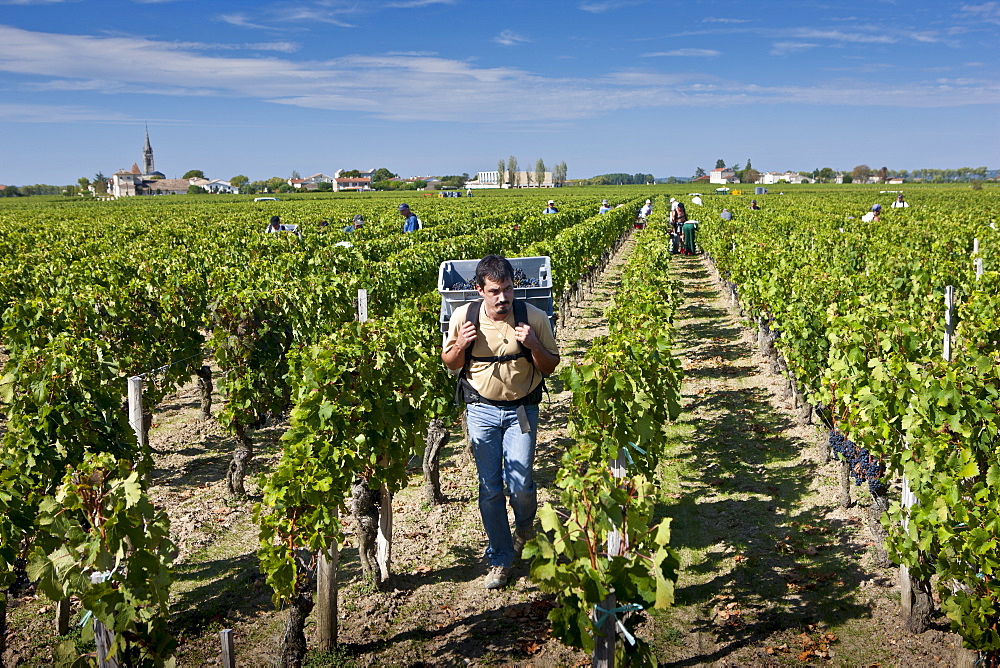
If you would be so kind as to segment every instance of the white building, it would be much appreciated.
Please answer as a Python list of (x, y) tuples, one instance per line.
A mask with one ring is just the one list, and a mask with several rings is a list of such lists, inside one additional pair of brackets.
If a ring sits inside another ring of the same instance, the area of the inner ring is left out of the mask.
[[(498, 188), (508, 188), (515, 187), (513, 183), (501, 182), (501, 174), (497, 171), (477, 172), (476, 179), (466, 182), (466, 188), (471, 189)], [(546, 171), (541, 182), (536, 182), (536, 171), (517, 171), (516, 176), (516, 187), (522, 188), (527, 187), (532, 188), (536, 187), (549, 188), (555, 187), (553, 180), (552, 172)], [(506, 170), (502, 175), (506, 178)]]
[(734, 170), (727, 168), (715, 168), (710, 173), (710, 183), (715, 184), (719, 184), (740, 183), (739, 179), (735, 175)]
[(769, 172), (762, 175), (758, 183), (765, 185), (773, 185), (782, 182), (786, 182), (790, 184), (812, 183), (812, 180), (795, 172), (788, 171), (784, 173)]
[(499, 171), (487, 171), (485, 172), (478, 172), (476, 178), (465, 183), (467, 189), (476, 189), (499, 188), (503, 187), (499, 180)]
[(235, 187), (228, 181), (218, 179), (208, 181), (205, 185), (201, 186), (213, 194), (239, 194), (239, 189)]

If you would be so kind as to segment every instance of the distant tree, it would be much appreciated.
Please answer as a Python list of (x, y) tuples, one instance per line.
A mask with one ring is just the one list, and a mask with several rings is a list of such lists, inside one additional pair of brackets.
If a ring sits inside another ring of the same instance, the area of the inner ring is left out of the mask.
[(414, 190), (420, 190), (426, 188), (427, 182), (423, 180), (415, 180), (410, 184)]
[(828, 182), (836, 177), (836, 172), (832, 168), (828, 167), (824, 167), (819, 170), (818, 178), (824, 182)]
[(842, 178), (842, 183), (847, 184), (853, 183), (853, 176), (850, 174), (844, 174)]
[(101, 195), (106, 195), (108, 191), (107, 188), (107, 177), (100, 172), (97, 172), (92, 181), (96, 194)]
[(450, 175), (441, 177), (441, 185), (448, 188), (459, 189), (463, 187), (467, 179), (467, 176), (461, 175)]
[(231, 185), (237, 188), (243, 188), (249, 181), (248, 177), (244, 175), (238, 175), (231, 178), (230, 181)]
[(752, 169), (751, 161), (748, 157), (748, 159), (744, 168), (744, 170), (747, 170)]
[(715, 169), (724, 169), (726, 166), (725, 161), (722, 159), (718, 159), (716, 162)]
[(888, 178), (888, 171), (887, 167), (883, 166), (877, 173), (878, 178), (881, 183), (885, 183)]
[(277, 188), (276, 192), (283, 193), (292, 193), (297, 190), (292, 186), (286, 182), (282, 182)]
[(373, 182), (380, 181), (388, 181), (394, 178), (398, 178), (398, 175), (392, 172), (386, 168), (377, 168), (373, 173), (371, 178)]
[(293, 169), (290, 176), (290, 180), (298, 180), (302, 178), (299, 172), (298, 171)]
[(18, 187), (13, 185), (9, 185), (0, 192), (0, 196), (9, 197), (18, 197), (23, 196), (23, 194)]
[(741, 183), (757, 183), (761, 178), (761, 173), (755, 169), (749, 167), (744, 169), (740, 177)]
[(866, 182), (872, 171), (870, 167), (865, 164), (861, 164), (854, 167), (852, 171), (852, 182)]
[(520, 176), (518, 173), (518, 162), (515, 156), (509, 156), (507, 163), (507, 170), (511, 187), (516, 189), (520, 184)]
[(697, 167), (693, 178), (695, 179), (700, 178), (706, 176), (706, 173), (704, 169), (700, 167)]
[(322, 192), (330, 192), (333, 188), (331, 182), (323, 182), (317, 183), (317, 191)]
[(561, 186), (565, 185), (567, 180), (567, 164), (563, 161), (553, 168), (553, 179), (554, 185)]
[(204, 172), (201, 170), (188, 170), (181, 178), (187, 180), (185, 179), (197, 178), (206, 179)]
[(269, 191), (274, 192), (278, 192), (278, 189), (283, 185), (287, 185), (286, 180), (279, 177), (270, 177), (266, 182), (266, 187)]
[(539, 158), (536, 163), (535, 172), (535, 179), (537, 184), (541, 185), (545, 180), (546, 167), (543, 160)]
[(81, 190), (81, 191), (88, 192), (91, 181), (85, 177), (80, 177), (77, 182)]
[(361, 176), (360, 170), (349, 170), (341, 173), (341, 178), (355, 178)]
[(498, 181), (499, 185), (503, 186), (506, 182), (506, 164), (503, 158), (498, 160), (497, 168), (498, 174)]
[(670, 176), (672, 177), (667, 178), (666, 183), (669, 184), (674, 184), (678, 183), (678, 182), (676, 177)]
[(207, 194), (208, 191), (204, 188), (200, 186), (195, 185), (191, 184), (187, 190), (187, 194), (195, 194), (193, 195)]

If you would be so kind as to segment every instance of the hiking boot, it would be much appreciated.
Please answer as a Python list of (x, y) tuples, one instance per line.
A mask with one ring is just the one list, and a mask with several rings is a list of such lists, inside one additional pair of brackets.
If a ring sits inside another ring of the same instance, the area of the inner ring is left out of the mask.
[(533, 526), (522, 529), (517, 527), (515, 530), (513, 540), (513, 547), (515, 559), (520, 560), (522, 556), (522, 552), (526, 543), (535, 537), (535, 530)]
[(490, 567), (486, 576), (485, 585), (485, 589), (500, 589), (506, 586), (510, 577), (511, 569), (507, 567), (499, 566)]

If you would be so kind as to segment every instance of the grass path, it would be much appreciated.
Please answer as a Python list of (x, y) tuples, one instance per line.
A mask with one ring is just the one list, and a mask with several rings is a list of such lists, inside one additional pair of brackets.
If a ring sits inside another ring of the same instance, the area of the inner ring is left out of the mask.
[(837, 505), (835, 464), (816, 461), (824, 435), (814, 426), (801, 426), (794, 420), (792, 407), (781, 398), (780, 379), (766, 372), (747, 332), (721, 296), (704, 257), (678, 257), (674, 267), (685, 297), (675, 325), (675, 352), (685, 367), (681, 418), (672, 428), (674, 443), (662, 468), (665, 498), (662, 512), (673, 518), (672, 545), (680, 551), (682, 567), (674, 609), (656, 616), (649, 630), (662, 661), (676, 666), (797, 665), (813, 662), (847, 666), (892, 665), (946, 665), (954, 637), (937, 630), (914, 639), (901, 633), (897, 619), (895, 571), (873, 567), (870, 536), (862, 521), (862, 508), (842, 509)]

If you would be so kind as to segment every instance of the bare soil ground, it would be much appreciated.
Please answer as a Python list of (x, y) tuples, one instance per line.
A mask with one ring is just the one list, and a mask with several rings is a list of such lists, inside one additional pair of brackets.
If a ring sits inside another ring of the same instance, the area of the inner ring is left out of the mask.
[[(673, 518), (673, 540), (682, 564), (675, 608), (650, 615), (642, 627), (664, 666), (782, 666), (786, 665), (889, 666), (951, 666), (958, 639), (941, 624), (920, 636), (907, 636), (899, 625), (895, 571), (875, 567), (862, 507), (839, 508), (835, 464), (821, 461), (823, 435), (815, 427), (797, 425), (777, 378), (765, 372), (750, 335), (721, 297), (702, 257), (677, 257), (676, 276), (682, 282), (686, 300), (676, 324), (676, 353), (685, 364), (684, 412), (678, 424), (669, 426), (674, 445), (662, 468), (664, 492), (659, 512)], [(393, 578), (380, 589), (362, 581), (356, 549), (345, 547), (340, 568), (340, 649), (333, 653), (310, 652), (307, 666), (383, 666), (464, 665), (572, 666), (589, 664), (590, 658), (551, 639), (546, 616), (553, 604), (527, 577), (527, 563), (517, 564), (510, 586), (498, 592), (483, 589), (485, 537), (476, 505), (476, 476), (456, 423), (442, 455), (442, 488), (448, 503), (434, 507), (423, 502), (420, 472), (394, 500)], [(273, 608), (270, 592), (258, 570), (252, 508), (259, 495), (251, 480), (248, 499), (234, 502), (226, 498), (225, 473), (235, 441), (213, 421), (200, 421), (197, 387), (192, 383), (158, 407), (151, 436), (156, 463), (152, 496), (170, 515), (179, 553), (172, 592), (171, 625), (179, 640), (178, 666), (214, 666), (219, 660), (218, 630), (234, 628), (238, 666), (269, 666), (275, 663), (286, 614)], [(55, 638), (52, 605), (29, 592), (11, 600), (5, 666), (50, 665)], [(561, 324), (557, 333), (565, 365), (583, 356), (594, 337), (607, 332), (603, 314), (618, 284), (621, 264), (632, 248), (628, 243), (596, 285)], [(548, 500), (560, 457), (571, 441), (565, 427), (570, 396), (554, 378), (542, 410), (536, 471), (541, 503)], [(250, 477), (268, 471), (278, 459), (284, 423), (254, 431), (255, 454)]]

